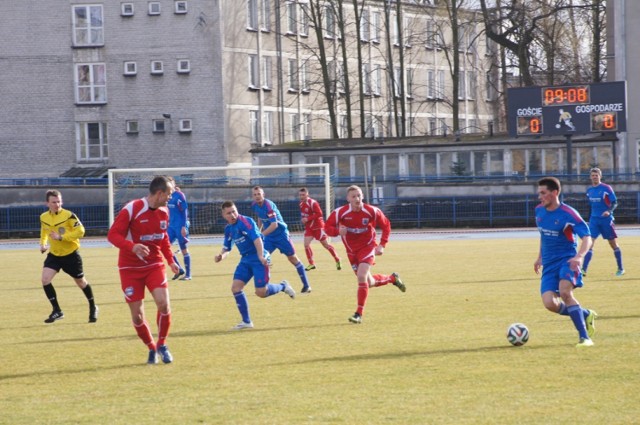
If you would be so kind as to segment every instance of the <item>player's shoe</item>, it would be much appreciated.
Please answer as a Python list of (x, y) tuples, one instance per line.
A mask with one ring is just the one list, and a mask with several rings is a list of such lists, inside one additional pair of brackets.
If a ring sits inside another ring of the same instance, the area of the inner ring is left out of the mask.
[(245, 322), (243, 321), (241, 322), (232, 328), (232, 330), (237, 330), (250, 329), (254, 328), (254, 326), (252, 322)]
[(158, 356), (156, 350), (152, 349), (149, 351), (148, 357), (147, 364), (154, 365), (158, 363)]
[(99, 311), (99, 307), (96, 305), (94, 305), (94, 306), (90, 308), (89, 318), (88, 322), (90, 323), (94, 323), (97, 322)]
[(305, 269), (305, 271), (315, 270), (316, 268), (317, 267), (313, 264), (309, 264)]
[(361, 324), (362, 322), (362, 316), (358, 313), (357, 312), (353, 314), (354, 315), (348, 318), (349, 322), (356, 324)]
[(280, 283), (284, 285), (284, 287), (283, 292), (290, 296), (293, 300), (295, 297), (296, 293), (288, 282), (289, 281), (284, 280)]
[(64, 313), (60, 310), (54, 310), (49, 316), (48, 318), (44, 320), (44, 323), (52, 323), (58, 320), (60, 320), (64, 318)]
[(400, 278), (398, 274), (398, 273), (395, 272), (391, 274), (393, 275), (394, 279), (393, 285), (397, 287), (402, 292), (406, 292), (406, 287), (405, 285)]
[(342, 261), (338, 260), (336, 262), (336, 268), (337, 270), (341, 270), (342, 269), (341, 262)]
[(586, 277), (587, 277), (587, 270), (583, 270), (582, 269), (581, 274), (583, 278)]
[(596, 312), (592, 310), (589, 310), (589, 314), (585, 320), (586, 329), (587, 331), (587, 335), (588, 335), (590, 339), (595, 333), (595, 320), (598, 316)]
[(172, 280), (176, 280), (181, 276), (185, 274), (185, 270), (181, 269), (180, 269), (178, 273), (174, 274), (174, 277), (173, 275)]
[(303, 286), (303, 287), (300, 292), (303, 294), (309, 294), (311, 291), (312, 290), (310, 286)]
[(615, 275), (617, 276), (621, 276), (625, 274), (625, 270), (624, 269), (621, 269), (617, 270), (617, 271)]
[(581, 348), (590, 347), (594, 345), (593, 341), (591, 339), (587, 338), (588, 339), (582, 338), (580, 338), (580, 340), (578, 344), (576, 344), (577, 349), (578, 348)]
[(157, 347), (157, 351), (160, 355), (163, 362), (163, 363), (167, 364), (172, 362), (173, 361), (173, 357), (168, 348), (167, 345), (160, 345)]
[(178, 279), (181, 281), (188, 281), (192, 280), (192, 277), (190, 276), (184, 276)]

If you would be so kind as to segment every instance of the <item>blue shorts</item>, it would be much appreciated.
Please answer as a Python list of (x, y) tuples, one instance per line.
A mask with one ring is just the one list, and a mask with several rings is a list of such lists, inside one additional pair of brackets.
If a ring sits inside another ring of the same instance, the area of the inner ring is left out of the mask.
[(288, 257), (294, 255), (295, 255), (295, 249), (291, 240), (289, 236), (288, 232), (274, 237), (268, 236), (264, 238), (264, 248), (271, 254), (276, 248), (283, 254)]
[(541, 280), (540, 293), (542, 294), (548, 291), (559, 292), (559, 284), (560, 280), (569, 280), (573, 285), (575, 289), (583, 286), (582, 275), (581, 271), (572, 271), (568, 262), (564, 261), (562, 262), (558, 262), (550, 266), (543, 267), (543, 270)]
[(242, 281), (246, 284), (253, 278), (255, 287), (260, 288), (264, 287), (269, 283), (270, 275), (270, 270), (268, 266), (264, 266), (258, 259), (257, 257), (242, 257), (242, 258), (234, 273), (233, 279)]
[(181, 232), (181, 228), (176, 228), (168, 227), (167, 233), (169, 238), (170, 244), (173, 244), (177, 239), (180, 249), (185, 249), (187, 244), (190, 242), (188, 238), (189, 234), (187, 228), (187, 237), (183, 237)]
[(607, 217), (603, 219), (599, 218), (592, 218), (589, 222), (589, 226), (591, 237), (595, 240), (598, 236), (602, 235), (603, 239), (608, 240), (612, 240), (617, 238), (617, 234), (615, 230), (615, 225), (613, 220)]

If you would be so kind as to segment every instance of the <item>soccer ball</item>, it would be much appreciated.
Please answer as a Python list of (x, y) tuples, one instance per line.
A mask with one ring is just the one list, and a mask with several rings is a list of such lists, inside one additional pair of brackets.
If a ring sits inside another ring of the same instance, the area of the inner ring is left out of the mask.
[(526, 325), (519, 323), (513, 323), (508, 327), (507, 334), (507, 338), (510, 343), (515, 346), (519, 346), (523, 345), (528, 341), (529, 337), (529, 331)]
[(560, 124), (556, 124), (555, 128), (556, 126), (556, 129), (560, 129), (561, 125)]

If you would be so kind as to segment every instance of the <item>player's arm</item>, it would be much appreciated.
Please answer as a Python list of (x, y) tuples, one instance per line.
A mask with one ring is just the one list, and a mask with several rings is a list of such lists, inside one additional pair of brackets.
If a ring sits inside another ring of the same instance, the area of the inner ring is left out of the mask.
[(228, 255), (230, 251), (225, 247), (223, 246), (219, 254), (214, 257), (214, 261), (217, 263), (225, 259)]
[(268, 266), (268, 262), (266, 258), (264, 256), (264, 246), (263, 241), (261, 237), (256, 237), (253, 241), (257, 254), (259, 260), (264, 266)]
[(82, 238), (85, 234), (85, 228), (75, 214), (71, 214), (70, 218), (69, 218), (71, 226), (71, 230), (66, 232), (65, 234), (61, 235), (59, 240), (74, 240)]
[(382, 230), (379, 247), (380, 245), (383, 249), (388, 242), (391, 230), (391, 224), (388, 219), (380, 209), (376, 208), (376, 218), (377, 226)]
[(276, 218), (274, 217), (273, 221), (269, 221), (269, 225), (265, 228), (263, 228), (262, 232), (263, 236), (267, 236), (278, 228), (278, 223)]
[(542, 238), (540, 238), (539, 250), (538, 251), (538, 256), (534, 263), (534, 273), (539, 274), (542, 267)]
[(325, 232), (328, 236), (335, 237), (339, 235), (339, 230), (338, 215), (337, 210), (333, 210), (325, 222)]
[(107, 235), (107, 239), (111, 244), (120, 249), (133, 252), (134, 242), (126, 238), (129, 230), (129, 222), (130, 222), (128, 209), (123, 209), (117, 216), (109, 230)]
[(224, 230), (224, 234), (223, 245), (221, 250), (219, 254), (214, 257), (214, 261), (217, 263), (225, 259), (228, 255), (232, 248), (233, 244), (233, 240), (231, 234), (231, 228), (227, 225)]

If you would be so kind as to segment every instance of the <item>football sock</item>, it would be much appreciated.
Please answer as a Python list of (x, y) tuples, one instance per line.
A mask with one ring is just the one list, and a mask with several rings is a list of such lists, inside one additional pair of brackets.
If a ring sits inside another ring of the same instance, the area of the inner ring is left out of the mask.
[(190, 277), (191, 275), (191, 261), (190, 254), (188, 253), (183, 255), (185, 270), (186, 276)]
[(313, 257), (313, 252), (311, 247), (305, 247), (305, 251), (308, 261), (309, 264), (314, 264)]
[(169, 332), (169, 330), (171, 323), (171, 313), (170, 311), (166, 313), (162, 313), (158, 311), (157, 315), (158, 335), (158, 340), (157, 345), (164, 345)]
[(53, 310), (58, 311), (62, 310), (61, 309), (58, 303), (55, 289), (52, 283), (43, 286), (44, 291), (53, 308)]
[(267, 288), (266, 297), (276, 294), (283, 291), (285, 287), (284, 283), (278, 284), (273, 284), (269, 283), (268, 285), (267, 283)]
[(336, 262), (340, 261), (340, 259), (335, 249), (332, 245), (328, 245), (327, 249), (330, 253)]
[(84, 293), (89, 303), (90, 307), (94, 308), (95, 304), (92, 289), (90, 285), (88, 283), (82, 290)]
[(368, 291), (369, 287), (366, 282), (358, 282), (357, 299), (358, 304), (356, 312), (362, 316), (367, 297), (368, 297)]
[(620, 248), (619, 247), (615, 249), (614, 250), (614, 256), (615, 256), (618, 268), (618, 270), (622, 270), (623, 269), (622, 260), (622, 256)]
[(156, 348), (150, 328), (146, 320), (139, 325), (132, 323), (139, 337), (146, 346), (151, 350), (155, 350)]
[(302, 263), (298, 262), (295, 267), (299, 275), (301, 280), (304, 287), (308, 287), (309, 285), (305, 269)]
[(175, 253), (173, 256), (174, 263), (178, 266), (180, 270), (184, 270), (180, 262), (179, 262), (177, 257)]
[(586, 254), (583, 263), (582, 270), (585, 271), (586, 271), (593, 255), (593, 251), (591, 248)]
[(586, 326), (583, 314), (583, 310), (580, 305), (574, 305), (567, 307), (567, 309), (576, 329), (578, 330), (580, 338), (588, 339), (587, 331), (586, 330)]
[(558, 312), (559, 315), (569, 315), (567, 307), (565, 303), (563, 302), (560, 303), (560, 308)]
[(374, 281), (374, 285), (375, 287), (382, 286), (386, 285), (390, 283), (394, 280), (393, 276), (389, 275), (375, 274), (373, 275)]
[(236, 302), (237, 307), (242, 317), (243, 322), (250, 323), (251, 321), (249, 314), (248, 305), (248, 301), (244, 292), (245, 291), (241, 291), (233, 294)]

